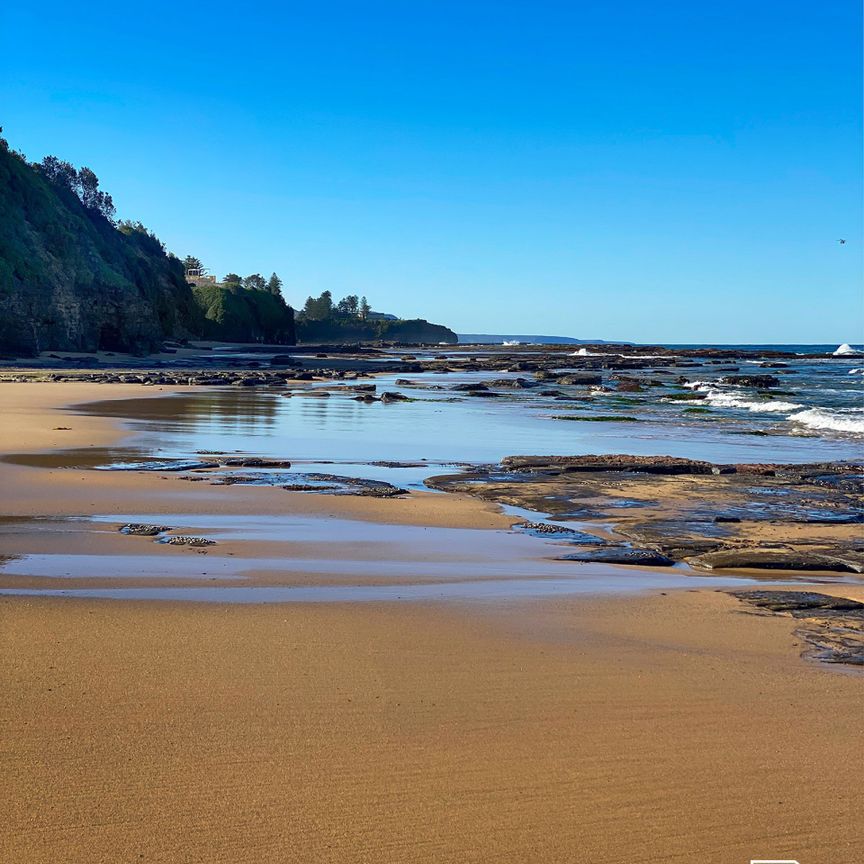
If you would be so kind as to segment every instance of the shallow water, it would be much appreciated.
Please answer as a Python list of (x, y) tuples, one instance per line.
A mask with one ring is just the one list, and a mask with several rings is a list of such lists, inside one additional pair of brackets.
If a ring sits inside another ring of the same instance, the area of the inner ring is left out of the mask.
[[(685, 371), (710, 395), (706, 401), (688, 402), (665, 400), (662, 395), (687, 389), (653, 389), (639, 394), (578, 391), (579, 401), (539, 396), (538, 389), (499, 390), (499, 398), (467, 397), (450, 389), (456, 384), (520, 376), (516, 373), (464, 372), (449, 374), (426, 373), (410, 377), (418, 386), (395, 386), (396, 375), (376, 378), (378, 392), (397, 390), (412, 400), (390, 404), (358, 402), (345, 385), (317, 384), (294, 390), (290, 398), (278, 392), (239, 390), (207, 391), (148, 400), (124, 400), (81, 406), (82, 411), (123, 418), (136, 435), (131, 444), (150, 457), (185, 459), (203, 451), (245, 453), (292, 460), (294, 472), (320, 471), (383, 480), (416, 489), (431, 474), (449, 472), (454, 464), (496, 462), (510, 454), (625, 453), (643, 455), (671, 455), (720, 462), (804, 462), (862, 458), (864, 439), (834, 429), (814, 430), (793, 419), (804, 412), (835, 412), (832, 417), (856, 416), (864, 391), (864, 378), (849, 375), (849, 361), (811, 361), (790, 364), (790, 370), (761, 369), (741, 362), (741, 374), (797, 372), (782, 377), (780, 390), (795, 389), (771, 399), (745, 389), (714, 384), (723, 374), (710, 367)], [(555, 419), (563, 416), (606, 417), (611, 416), (635, 417), (639, 422), (578, 421)], [(368, 464), (380, 461), (427, 463), (398, 469)]]
[(499, 601), (538, 598), (634, 593), (641, 591), (696, 587), (733, 588), (754, 585), (753, 580), (718, 577), (701, 577), (698, 585), (688, 585), (683, 580), (640, 573), (600, 579), (569, 579), (495, 580), (462, 582), (385, 585), (287, 586), (262, 586), (91, 588), (60, 589), (0, 588), (0, 595), (92, 599), (207, 602), (240, 604), (287, 603), (430, 601)]
[[(651, 569), (560, 561), (558, 557), (578, 548), (564, 538), (540, 538), (519, 532), (392, 525), (314, 516), (249, 516), (124, 514), (56, 520), (28, 520), (0, 525), (0, 537), (15, 536), (20, 555), (0, 562), (0, 595), (238, 602), (242, 603), (497, 599), (631, 592), (660, 589), (744, 586), (763, 582), (771, 576), (704, 575), (685, 566)], [(126, 522), (171, 525), (173, 535), (193, 533), (217, 541), (217, 545), (202, 550), (164, 546), (154, 537), (117, 536), (117, 528)], [(45, 543), (46, 534), (60, 537), (63, 552), (30, 551)], [(117, 539), (130, 551), (117, 553)], [(57, 588), (58, 581), (71, 583), (69, 588)], [(785, 574), (783, 582), (796, 581)]]
[[(18, 456), (12, 461), (54, 467), (172, 469), (171, 460), (207, 461), (211, 454), (241, 454), (291, 460), (291, 469), (219, 468), (214, 475), (229, 473), (251, 483), (286, 484), (307, 482), (307, 475), (326, 474), (386, 481), (402, 488), (419, 489), (430, 475), (455, 472), (465, 464), (492, 463), (514, 454), (618, 453), (679, 456), (721, 462), (809, 462), (862, 458), (862, 439), (831, 428), (805, 437), (793, 414), (802, 410), (854, 414), (864, 379), (850, 374), (850, 363), (805, 359), (789, 365), (794, 374), (780, 374), (783, 392), (771, 397), (715, 383), (723, 373), (709, 366), (685, 371), (710, 397), (697, 403), (662, 399), (660, 394), (687, 390), (670, 384), (633, 394), (568, 390), (566, 399), (539, 396), (539, 389), (557, 389), (553, 382), (534, 389), (499, 389), (497, 398), (474, 398), (451, 389), (455, 384), (521, 376), (526, 373), (473, 372), (411, 375), (414, 386), (396, 386), (396, 375), (376, 377), (377, 391), (399, 390), (411, 401), (365, 404), (346, 385), (316, 382), (291, 393), (237, 387), (149, 399), (117, 400), (78, 406), (77, 411), (122, 419), (132, 434), (120, 448)], [(317, 517), (151, 515), (134, 513), (73, 520), (2, 524), (0, 534), (17, 533), (19, 556), (0, 565), (0, 594), (238, 602), (318, 602), (459, 599), (484, 600), (668, 588), (746, 585), (773, 577), (706, 576), (683, 566), (651, 570), (553, 560), (575, 548), (563, 537), (535, 537), (519, 532), (413, 527)], [(127, 537), (129, 553), (118, 553), (114, 531), (123, 521), (173, 525), (176, 533), (204, 535), (218, 544), (205, 550), (154, 545), (153, 538)], [(65, 537), (63, 553), (41, 550), (26, 540), (32, 530)], [(638, 423), (555, 419), (573, 415), (587, 417), (634, 416)], [(739, 373), (775, 374), (743, 361)], [(512, 511), (521, 518), (536, 519), (538, 514)], [(58, 589), (56, 580), (68, 580), (69, 588)]]

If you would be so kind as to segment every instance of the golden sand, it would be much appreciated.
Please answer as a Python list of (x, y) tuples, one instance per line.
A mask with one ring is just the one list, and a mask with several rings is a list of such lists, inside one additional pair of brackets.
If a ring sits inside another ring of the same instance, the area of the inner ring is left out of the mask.
[[(753, 615), (725, 594), (700, 589), (620, 598), (488, 603), (345, 604), (242, 606), (0, 598), (0, 814), (0, 862), (485, 862), (747, 862), (752, 858), (794, 858), (805, 864), (850, 864), (864, 860), (861, 787), (864, 678), (802, 660), (791, 619)], [(478, 501), (440, 496), (412, 496), (411, 502), (301, 496), (277, 490), (206, 487), (169, 478), (0, 466), (4, 514), (128, 513), (131, 501), (149, 512), (337, 512), (359, 518), (500, 527), (503, 518)], [(106, 419), (62, 414), (59, 405), (137, 392), (136, 387), (4, 384), (0, 390), (0, 450), (116, 444), (122, 432)], [(835, 585), (831, 590), (861, 596), (863, 591)]]

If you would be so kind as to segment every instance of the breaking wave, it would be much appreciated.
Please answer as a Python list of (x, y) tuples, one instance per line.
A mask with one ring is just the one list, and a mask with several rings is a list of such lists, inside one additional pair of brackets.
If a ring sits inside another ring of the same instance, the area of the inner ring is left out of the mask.
[(864, 408), (834, 409), (813, 408), (804, 410), (790, 416), (788, 420), (814, 430), (827, 430), (857, 434), (864, 434)]
[(708, 404), (720, 408), (731, 408), (755, 412), (778, 413), (788, 413), (803, 408), (802, 404), (776, 400), (749, 400), (736, 394), (715, 390), (709, 390), (704, 401)]
[(861, 350), (856, 349), (847, 343), (844, 343), (837, 348), (833, 353), (834, 356), (855, 356), (864, 354)]

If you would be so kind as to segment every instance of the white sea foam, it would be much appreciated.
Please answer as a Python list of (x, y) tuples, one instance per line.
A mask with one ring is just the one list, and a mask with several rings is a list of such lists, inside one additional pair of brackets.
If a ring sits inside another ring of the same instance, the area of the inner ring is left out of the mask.
[(848, 374), (851, 375), (864, 375), (864, 368), (854, 368), (850, 370), (849, 370)]
[(736, 394), (715, 390), (708, 390), (705, 402), (712, 406), (720, 408), (731, 408), (760, 413), (788, 413), (803, 408), (801, 404), (777, 400), (754, 400), (742, 398)]
[(854, 348), (846, 342), (837, 348), (833, 353), (834, 356), (851, 356), (864, 354), (864, 352)]
[(694, 381), (685, 383), (684, 386), (695, 391), (706, 393), (705, 404), (719, 408), (726, 408), (751, 411), (757, 413), (788, 413), (803, 408), (802, 404), (778, 400), (766, 399), (761, 400), (744, 398), (739, 394), (743, 392), (742, 388), (735, 388), (735, 392), (717, 389), (711, 382)]
[(569, 356), (580, 357), (616, 357), (627, 360), (663, 360), (668, 359), (668, 355), (654, 354), (626, 354), (618, 352), (594, 352), (590, 351), (586, 348), (582, 347), (571, 353)]
[(818, 408), (811, 408), (792, 415), (789, 420), (814, 430), (829, 430), (850, 433), (864, 434), (864, 408), (840, 409), (833, 410)]

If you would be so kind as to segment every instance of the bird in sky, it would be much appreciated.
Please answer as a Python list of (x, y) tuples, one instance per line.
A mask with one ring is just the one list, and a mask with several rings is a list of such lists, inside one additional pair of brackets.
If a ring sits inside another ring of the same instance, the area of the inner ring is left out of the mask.
[(837, 240), (840, 245), (844, 245), (846, 244), (846, 240), (844, 238), (841, 238)]

